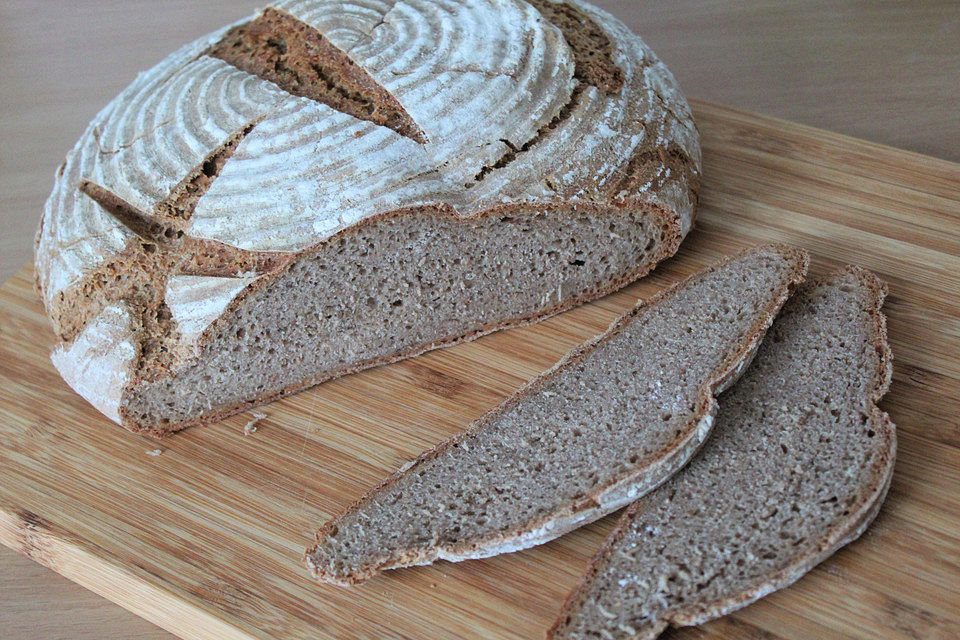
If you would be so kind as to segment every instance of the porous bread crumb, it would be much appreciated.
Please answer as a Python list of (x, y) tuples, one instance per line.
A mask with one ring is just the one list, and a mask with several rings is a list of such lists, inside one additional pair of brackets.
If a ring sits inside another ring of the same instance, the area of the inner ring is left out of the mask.
[[(387, 2), (348, 17), (335, 2), (278, 2), (247, 21), (204, 37), (137, 78), (89, 127), (60, 172), (38, 235), (36, 263), (40, 295), (62, 342), (105, 323), (104, 309), (115, 303), (129, 304), (133, 322), (117, 340), (140, 354), (134, 362), (111, 363), (111, 389), (72, 386), (109, 416), (132, 430), (164, 435), (193, 424), (208, 423), (331, 378), (558, 313), (622, 287), (674, 253), (693, 222), (699, 186), (700, 144), (688, 107), (668, 70), (626, 26), (584, 2), (422, 2), (396, 13)], [(165, 297), (175, 276), (197, 277), (189, 292), (197, 292), (203, 279), (252, 274), (261, 277), (232, 296), (205, 294), (218, 312), (181, 327)], [(89, 353), (73, 352), (60, 370), (89, 370)], [(488, 271), (471, 284), (458, 261)], [(429, 59), (408, 55), (412, 50), (433, 51)], [(360, 42), (346, 35), (360, 28)]]
[(437, 557), (458, 560), (517, 550), (542, 543), (608, 513), (654, 487), (688, 459), (709, 431), (713, 390), (735, 374), (739, 363), (747, 359), (790, 290), (805, 274), (806, 256), (787, 247), (771, 246), (755, 249), (699, 274), (619, 320), (603, 338), (576, 350), (560, 365), (474, 424), (466, 433), (439, 446), (322, 528), (307, 560), (319, 578), (333, 582), (358, 582), (382, 569), (430, 562)]
[(594, 562), (577, 591), (570, 596), (548, 638), (552, 640), (654, 638), (668, 625), (697, 624), (728, 613), (796, 580), (839, 547), (860, 535), (876, 514), (889, 485), (897, 446), (893, 424), (875, 405), (890, 383), (890, 358), (880, 306), (884, 293), (878, 279), (863, 270), (847, 267), (824, 282), (807, 284), (788, 302), (743, 378), (720, 398), (714, 435), (686, 468), (629, 509)]
[[(324, 244), (272, 278), (251, 286), (243, 305), (225, 314), (221, 322), (211, 328), (194, 361), (170, 375), (129, 387), (120, 413), (130, 423), (161, 431), (199, 414), (241, 402), (244, 398), (276, 395), (278, 381), (317, 381), (434, 344), (496, 327), (505, 318), (529, 318), (549, 304), (569, 304), (579, 297), (594, 297), (601, 291), (597, 283), (624, 281), (658, 261), (678, 243), (675, 227), (663, 226), (662, 212), (651, 205), (623, 211), (587, 206), (579, 213), (539, 211), (533, 214), (512, 213), (467, 221), (434, 212), (385, 217)], [(619, 231), (621, 239), (615, 243), (604, 240), (610, 228)], [(556, 282), (563, 282), (560, 301)]]

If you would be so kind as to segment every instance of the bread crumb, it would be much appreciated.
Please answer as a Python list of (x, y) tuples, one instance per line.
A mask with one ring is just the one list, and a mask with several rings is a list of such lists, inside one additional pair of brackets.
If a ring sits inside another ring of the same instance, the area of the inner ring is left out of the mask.
[(252, 434), (258, 430), (257, 424), (268, 416), (262, 413), (252, 413), (252, 419), (247, 422), (244, 426), (243, 431), (243, 436), (248, 436)]
[(162, 454), (164, 450), (160, 449), (152, 449), (154, 450), (150, 450), (146, 451), (146, 454), (150, 456), (158, 456)]

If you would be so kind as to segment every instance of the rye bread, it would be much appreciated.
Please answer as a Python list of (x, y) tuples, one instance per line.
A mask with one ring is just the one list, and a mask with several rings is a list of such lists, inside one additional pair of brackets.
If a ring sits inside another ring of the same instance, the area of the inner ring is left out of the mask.
[(95, 118), (58, 171), (37, 235), (36, 284), (60, 343), (52, 359), (65, 380), (103, 413), (128, 428), (158, 435), (225, 416), (324, 380), (548, 316), (621, 287), (674, 253), (693, 222), (700, 177), (700, 140), (688, 106), (670, 73), (642, 41), (610, 15), (578, 0), (409, 0), (387, 4), (336, 0), (285, 0), (185, 47), (139, 77)]
[(896, 452), (895, 426), (876, 404), (890, 386), (892, 357), (887, 343), (884, 317), (880, 311), (886, 288), (871, 272), (849, 266), (822, 281), (805, 284), (786, 305), (766, 337), (751, 367), (731, 390), (721, 396), (714, 433), (691, 463), (667, 482), (630, 507), (595, 558), (581, 584), (569, 597), (548, 637), (554, 640), (601, 638), (608, 640), (656, 638), (668, 626), (696, 625), (725, 614), (792, 583), (840, 547), (859, 537), (876, 515), (890, 485)]
[(607, 332), (570, 352), (556, 365), (458, 435), (421, 456), (321, 528), (315, 545), (304, 558), (317, 579), (348, 585), (368, 579), (381, 570), (428, 563), (437, 559), (460, 560), (485, 557), (543, 543), (619, 508), (658, 485), (688, 461), (709, 434), (716, 406), (714, 395), (739, 376), (794, 285), (803, 280), (807, 265), (805, 252), (774, 244), (750, 250), (685, 279), (615, 321)]

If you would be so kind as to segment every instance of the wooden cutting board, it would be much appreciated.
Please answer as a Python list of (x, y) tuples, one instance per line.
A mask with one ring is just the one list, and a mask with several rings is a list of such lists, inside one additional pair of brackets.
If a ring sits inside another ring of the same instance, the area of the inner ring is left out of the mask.
[(29, 267), (0, 288), (0, 541), (184, 638), (411, 638), (540, 638), (612, 524), (612, 516), (539, 548), (491, 559), (390, 572), (351, 590), (314, 584), (299, 562), (315, 528), (389, 473), (434, 443), (458, 431), (634, 303), (718, 257), (747, 245), (779, 239), (811, 249), (816, 274), (847, 260), (875, 270), (891, 284), (886, 308), (895, 360), (894, 384), (882, 405), (899, 427), (900, 452), (889, 498), (865, 537), (847, 547), (789, 588), (705, 627), (670, 631), (671, 638), (960, 638), (960, 166), (780, 121), (697, 102), (695, 112), (703, 134), (705, 181), (698, 225), (678, 254), (648, 278), (606, 298), (531, 327), (516, 329), (331, 382), (268, 406), (256, 433), (243, 436), (250, 413), (158, 441), (130, 434), (99, 415), (62, 382), (47, 358), (54, 339), (33, 288)]

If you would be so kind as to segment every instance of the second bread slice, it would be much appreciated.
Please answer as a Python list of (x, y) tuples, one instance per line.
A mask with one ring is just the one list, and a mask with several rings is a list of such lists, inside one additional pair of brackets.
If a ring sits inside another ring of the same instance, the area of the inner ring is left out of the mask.
[(716, 409), (715, 395), (740, 375), (792, 288), (804, 278), (808, 260), (804, 252), (781, 246), (765, 246), (737, 255), (691, 277), (622, 316), (600, 337), (575, 349), (554, 367), (473, 424), (468, 430), (421, 456), (412, 466), (394, 475), (317, 532), (317, 545), (306, 553), (306, 562), (318, 579), (343, 584), (358, 583), (385, 569), (429, 563), (439, 558), (454, 561), (491, 556), (540, 544), (613, 511), (648, 492), (684, 465), (708, 436)]
[(860, 536), (876, 515), (890, 485), (896, 453), (896, 430), (888, 416), (875, 405), (891, 384), (891, 358), (881, 306), (886, 293), (885, 285), (869, 271), (847, 266), (823, 280), (805, 284), (787, 304), (764, 341), (752, 366), (735, 387), (721, 397), (715, 433), (692, 462), (654, 492), (632, 505), (596, 556), (582, 582), (567, 601), (547, 637), (551, 640), (654, 640), (669, 626), (700, 624), (740, 608), (795, 581), (838, 548)]

